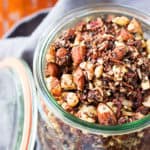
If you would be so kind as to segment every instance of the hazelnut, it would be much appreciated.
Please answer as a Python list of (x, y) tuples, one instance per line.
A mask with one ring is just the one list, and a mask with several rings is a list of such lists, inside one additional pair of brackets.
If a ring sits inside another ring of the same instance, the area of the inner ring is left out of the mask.
[(61, 87), (66, 90), (71, 90), (76, 89), (75, 83), (73, 81), (73, 76), (70, 74), (63, 74), (61, 78)]
[(79, 111), (77, 115), (79, 118), (85, 121), (93, 123), (96, 122), (97, 114), (96, 108), (94, 106), (90, 105), (89, 106), (83, 105)]
[(65, 100), (66, 100), (68, 105), (72, 107), (74, 107), (78, 104), (79, 100), (78, 96), (74, 93), (72, 92), (67, 92), (64, 94)]

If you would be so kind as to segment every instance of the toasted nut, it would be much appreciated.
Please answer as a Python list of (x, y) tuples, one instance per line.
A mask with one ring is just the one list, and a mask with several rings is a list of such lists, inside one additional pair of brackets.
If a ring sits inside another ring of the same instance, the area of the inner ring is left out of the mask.
[(69, 106), (74, 107), (78, 104), (79, 100), (78, 96), (74, 93), (72, 92), (65, 92), (64, 94), (65, 100), (66, 98), (67, 103)]
[(101, 103), (100, 102), (97, 108), (98, 120), (100, 124), (105, 125), (115, 125), (117, 122), (115, 115), (111, 109), (105, 104)]
[(67, 50), (65, 48), (61, 48), (57, 50), (56, 55), (57, 57), (62, 58), (66, 56), (67, 54)]
[(61, 89), (60, 82), (56, 77), (52, 77), (52, 76), (48, 78), (47, 77), (46, 84), (47, 82), (47, 86), (52, 95), (56, 96), (56, 97), (61, 95), (62, 90)]
[(150, 54), (150, 39), (146, 41), (146, 47), (148, 54)]
[(46, 61), (49, 62), (55, 62), (55, 54), (56, 56), (55, 47), (54, 45), (51, 45), (46, 55)]
[(122, 28), (118, 37), (116, 38), (120, 41), (126, 41), (130, 39), (133, 39), (133, 35), (129, 33), (126, 29)]
[(144, 102), (142, 104), (146, 107), (150, 107), (150, 95), (146, 97), (145, 96)]
[(138, 112), (137, 111), (134, 115), (135, 119), (137, 119), (138, 120), (143, 118), (144, 117), (145, 117), (142, 113)]
[(81, 68), (78, 67), (73, 73), (73, 80), (76, 85), (78, 90), (83, 90), (85, 82), (85, 79), (84, 74)]
[(122, 111), (122, 115), (127, 116), (134, 116), (134, 113), (129, 111)]
[(85, 56), (86, 50), (85, 46), (75, 46), (77, 47), (73, 47), (72, 50), (72, 59), (74, 63), (74, 65), (77, 65), (82, 62)]
[(141, 84), (141, 86), (143, 90), (146, 90), (150, 89), (150, 82), (147, 76), (143, 79), (143, 80)]
[(90, 62), (83, 62), (80, 64), (80, 68), (84, 70), (85, 70), (85, 71), (87, 75), (88, 80), (92, 80), (94, 75), (94, 64)]
[(113, 53), (112, 53), (114, 58), (118, 60), (122, 60), (125, 55), (127, 52), (127, 48), (124, 46), (120, 46), (116, 47), (113, 51)]
[(46, 72), (47, 70), (47, 75), (53, 76), (57, 77), (58, 73), (58, 67), (55, 63), (51, 63), (51, 62), (47, 64), (47, 68)]
[(127, 17), (123, 16), (119, 17), (116, 17), (112, 19), (112, 22), (117, 24), (121, 26), (125, 26), (129, 23), (129, 19)]
[(96, 122), (97, 114), (96, 108), (94, 106), (90, 105), (89, 106), (83, 105), (77, 114), (78, 117), (83, 120), (89, 122), (93, 123)]
[(102, 76), (103, 70), (103, 66), (101, 64), (99, 67), (98, 65), (95, 69), (95, 73), (94, 71), (96, 78), (100, 78)]
[(114, 65), (112, 69), (114, 76), (115, 80), (117, 81), (121, 81), (124, 75), (127, 71), (126, 67), (121, 65)]
[(142, 30), (141, 25), (135, 18), (131, 20), (127, 28), (129, 32), (135, 33), (139, 33), (142, 34)]
[(76, 87), (73, 81), (73, 78), (71, 74), (63, 74), (61, 78), (61, 87), (66, 90), (71, 90), (76, 89)]
[(131, 108), (133, 104), (132, 101), (131, 101), (124, 99), (122, 101), (122, 105), (123, 105), (128, 108)]

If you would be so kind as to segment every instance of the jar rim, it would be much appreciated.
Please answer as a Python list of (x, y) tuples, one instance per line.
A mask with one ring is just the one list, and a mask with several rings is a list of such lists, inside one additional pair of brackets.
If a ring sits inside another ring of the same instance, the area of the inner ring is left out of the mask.
[(37, 47), (34, 58), (34, 75), (36, 84), (40, 94), (44, 97), (44, 100), (48, 106), (56, 115), (57, 117), (67, 123), (76, 128), (90, 132), (95, 134), (114, 135), (118, 135), (120, 134), (134, 132), (145, 128), (149, 126), (150, 126), (150, 115), (148, 115), (141, 119), (128, 123), (123, 124), (121, 125), (109, 126), (99, 125), (101, 124), (90, 123), (82, 120), (72, 115), (64, 110), (57, 102), (54, 98), (49, 92), (45, 83), (43, 68), (44, 68), (44, 60), (47, 49), (52, 41), (59, 31), (62, 31), (62, 28), (67, 25), (73, 21), (75, 21), (79, 18), (84, 18), (87, 14), (87, 16), (95, 13), (115, 13), (124, 15), (137, 18), (143, 22), (147, 25), (150, 25), (150, 16), (142, 12), (127, 6), (113, 4), (109, 4), (97, 3), (96, 4), (92, 4), (80, 7), (73, 10), (67, 13), (61, 20), (56, 23), (56, 25), (51, 28), (52, 26), (44, 33)]

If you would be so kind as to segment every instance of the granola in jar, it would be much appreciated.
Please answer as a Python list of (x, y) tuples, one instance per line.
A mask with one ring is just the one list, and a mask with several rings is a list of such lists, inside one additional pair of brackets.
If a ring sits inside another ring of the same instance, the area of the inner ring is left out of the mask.
[[(84, 19), (72, 27), (62, 32), (50, 45), (45, 58), (46, 62), (45, 69), (45, 79), (47, 87), (50, 93), (55, 99), (58, 104), (67, 112), (76, 117), (87, 122), (107, 126), (114, 126), (132, 122), (141, 119), (150, 114), (150, 40), (144, 37), (141, 23), (135, 18), (131, 18), (124, 16), (117, 16), (109, 14), (105, 16), (92, 17), (87, 19)], [(64, 149), (75, 150), (118, 150), (149, 150), (150, 145), (147, 140), (149, 137), (149, 128), (134, 133), (104, 137), (105, 136), (85, 133), (68, 125), (57, 118), (55, 116), (49, 109), (47, 113), (49, 119), (54, 129), (56, 139), (59, 139)], [(51, 134), (51, 130), (45, 132), (44, 130), (51, 127), (44, 125), (45, 129), (40, 129), (40, 132), (50, 145), (54, 145), (54, 149), (62, 149), (57, 147), (56, 147)]]

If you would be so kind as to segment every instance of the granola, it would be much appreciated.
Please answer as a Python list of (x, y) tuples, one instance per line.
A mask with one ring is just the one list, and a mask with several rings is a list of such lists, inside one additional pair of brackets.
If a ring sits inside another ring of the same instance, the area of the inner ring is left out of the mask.
[(79, 118), (86, 121), (103, 125), (116, 125), (134, 121), (142, 118), (150, 113), (150, 39), (145, 39), (141, 24), (136, 18), (129, 18), (125, 16), (119, 16), (109, 15), (107, 16), (101, 16), (94, 18), (84, 19), (73, 27), (65, 30), (51, 43), (45, 59), (46, 61), (45, 74), (47, 86), (50, 93), (54, 96), (56, 100), (66, 111)]

